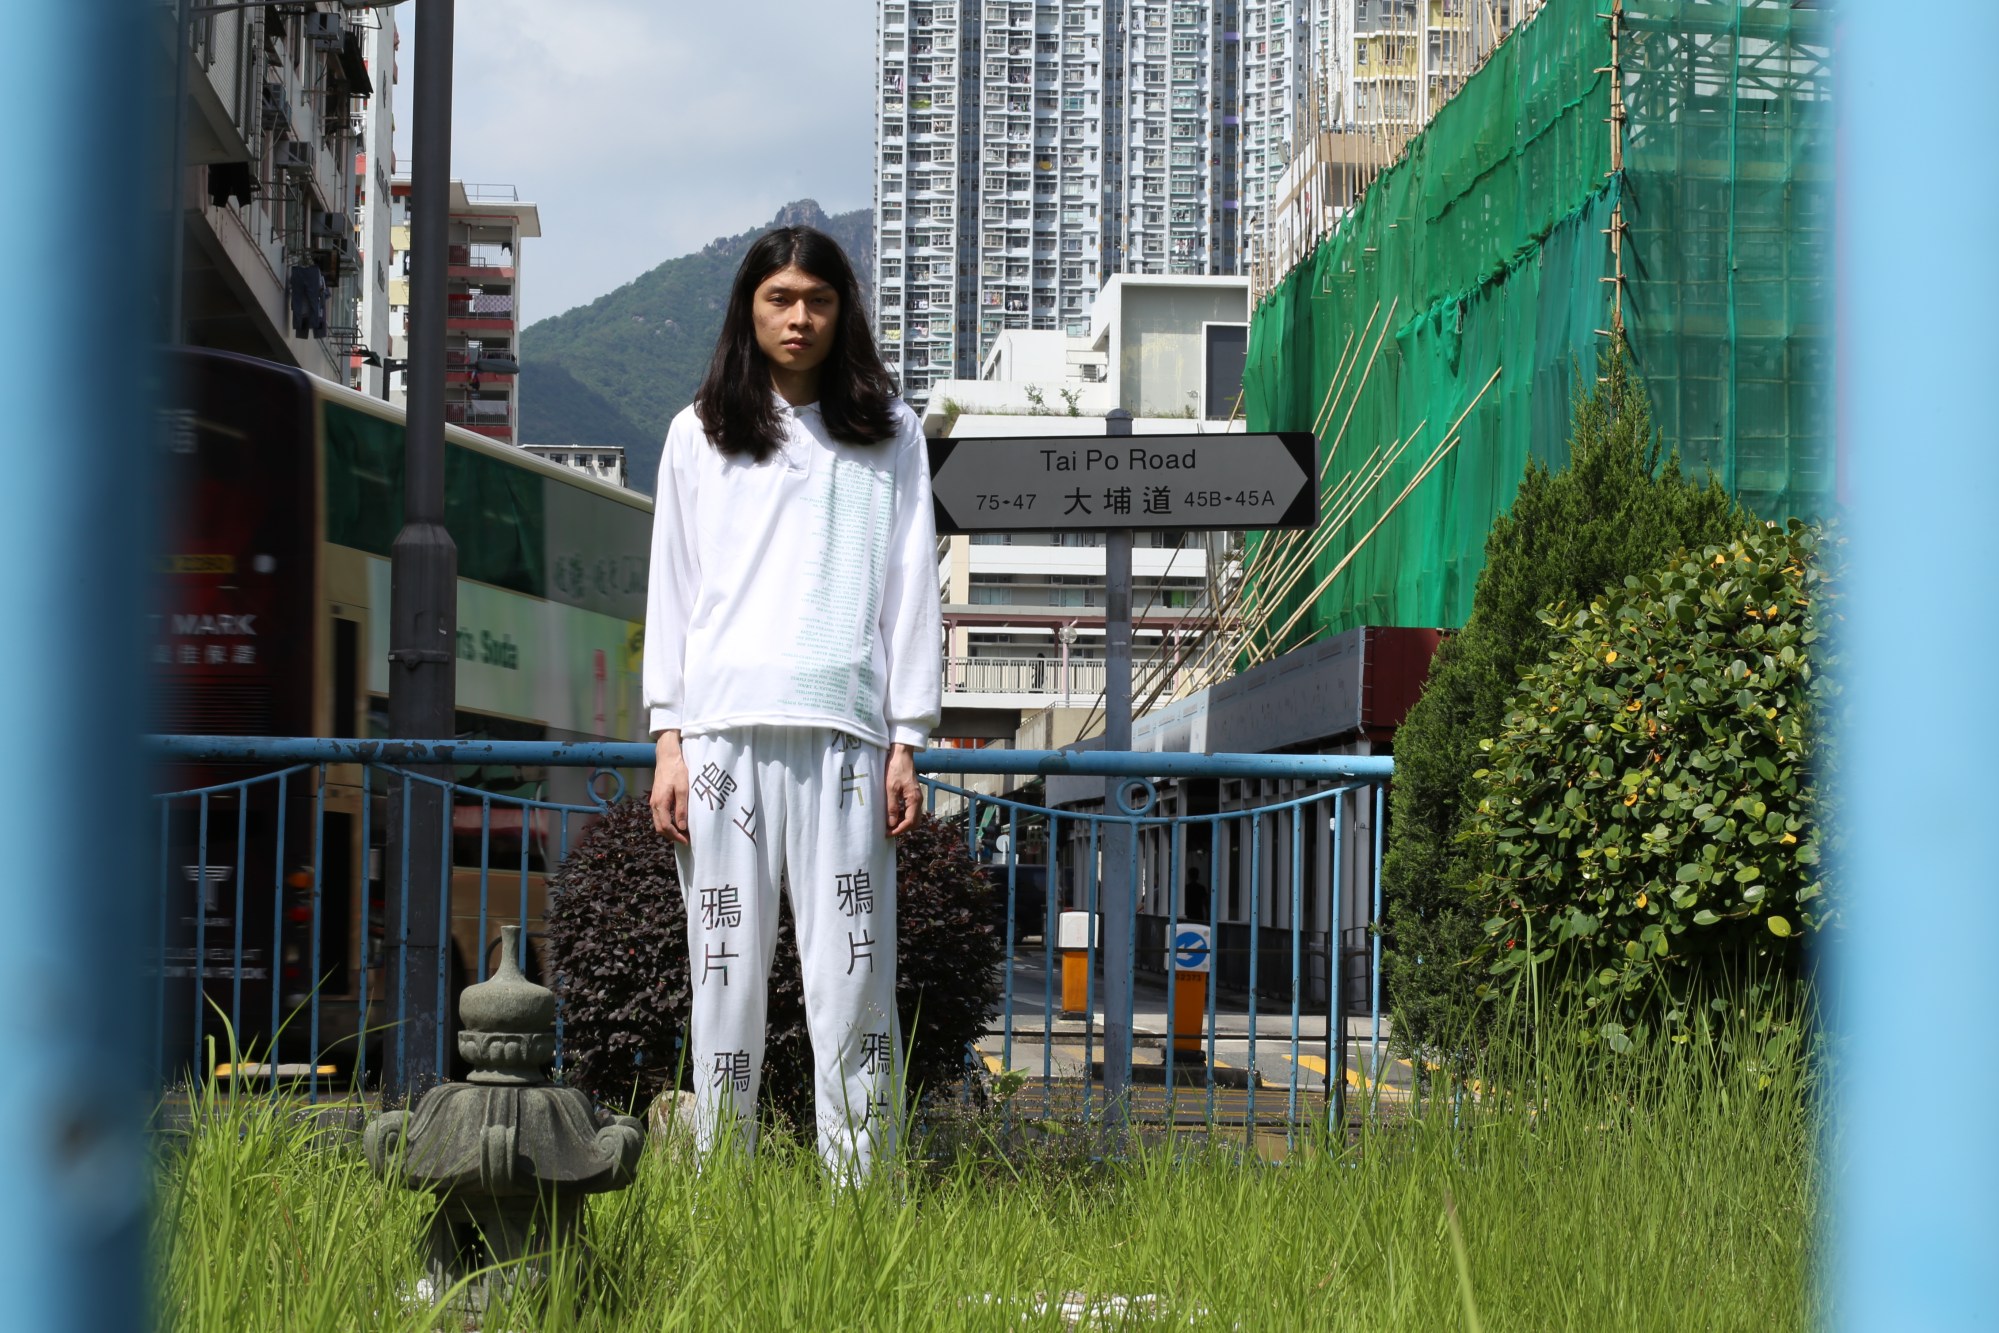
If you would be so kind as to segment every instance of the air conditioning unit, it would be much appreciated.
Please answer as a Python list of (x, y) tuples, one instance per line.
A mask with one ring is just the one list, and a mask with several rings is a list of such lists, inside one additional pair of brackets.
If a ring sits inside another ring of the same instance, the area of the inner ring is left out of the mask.
[(346, 33), (345, 17), (338, 13), (313, 12), (305, 15), (305, 34), (312, 45), (321, 49), (336, 50), (341, 47)]
[(275, 163), (280, 170), (294, 174), (311, 175), (315, 168), (315, 148), (307, 141), (287, 139), (278, 142), (275, 151)]
[(338, 211), (315, 211), (311, 215), (311, 232), (316, 237), (324, 237), (346, 239), (351, 236), (353, 228), (348, 215)]

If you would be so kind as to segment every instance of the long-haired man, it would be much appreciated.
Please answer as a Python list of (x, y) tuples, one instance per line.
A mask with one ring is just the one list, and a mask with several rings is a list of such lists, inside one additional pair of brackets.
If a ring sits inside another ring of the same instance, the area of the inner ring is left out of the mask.
[(658, 757), (650, 803), (656, 828), (674, 841), (687, 906), (697, 1147), (704, 1155), (731, 1120), (750, 1143), (765, 1040), (767, 978), (778, 929), (778, 883), (788, 885), (814, 1055), (818, 1148), (837, 1175), (858, 1178), (890, 1140), (896, 1117), (900, 1040), (895, 1005), (895, 837), (915, 826), (921, 806), (912, 758), (940, 717), (942, 664), (934, 524), (923, 436), (875, 350), (853, 270), (835, 241), (812, 228), (780, 227), (757, 240), (738, 268), (714, 357), (693, 405), (676, 416), (667, 434), (656, 493), (643, 680)]

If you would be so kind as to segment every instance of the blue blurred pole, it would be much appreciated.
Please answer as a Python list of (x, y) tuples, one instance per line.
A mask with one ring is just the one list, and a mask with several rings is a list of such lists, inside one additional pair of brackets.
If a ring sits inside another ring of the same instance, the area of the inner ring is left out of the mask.
[[(1846, 919), (1836, 949), (1836, 1014), (1843, 1045), (1832, 1192), (1837, 1212), (1827, 1277), (1836, 1325), (1850, 1330), (1991, 1328), (1991, 1275), (1999, 1247), (1999, 1146), (1991, 1111), (1999, 1101), (1999, 877), (1993, 869), (1989, 716), (1999, 685), (1999, 404), (1991, 390), (1999, 349), (1999, 194), (1989, 157), (1999, 138), (1999, 100), (1991, 95), (1991, 54), (1999, 49), (1999, 7), (1988, 0), (1937, 0), (1921, 8), (1925, 52), (1919, 98), (1912, 98), (1907, 7), (1878, 1), (1843, 5), (1836, 42), (1840, 430), (1853, 562), (1842, 644), (1849, 720), (1839, 761), (1844, 789)], [(1885, 1072), (1909, 1061), (1946, 1071), (1936, 1086), (1916, 1091)]]
[(148, 1328), (145, 1121), (155, 1056), (147, 1047), (151, 994), (143, 950), (156, 872), (144, 860), (152, 818), (142, 796), (144, 522), (156, 439), (144, 402), (155, 372), (147, 331), (164, 320), (150, 276), (166, 222), (156, 206), (166, 173), (144, 150), (169, 107), (145, 105), (144, 91), (166, 82), (159, 6), (138, 0), (67, 0), (10, 7), (10, 35), (26, 58), (0, 84), (0, 123), (9, 127), (5, 241), (0, 248), (0, 438), (9, 477), (0, 493), (0, 620), (8, 629), (1, 665), (0, 843), (7, 855), (0, 904), (0, 1141), (9, 1153), (0, 1226), (0, 1328), (53, 1333)]

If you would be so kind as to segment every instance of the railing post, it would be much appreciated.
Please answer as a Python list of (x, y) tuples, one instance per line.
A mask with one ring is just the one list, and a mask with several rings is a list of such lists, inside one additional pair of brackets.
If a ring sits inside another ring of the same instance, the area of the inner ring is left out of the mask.
[[(1990, 1110), (1999, 1093), (1999, 976), (1990, 953), (1999, 925), (1990, 837), (1991, 758), (1976, 720), (1999, 681), (1992, 501), (1999, 488), (1990, 370), (1998, 349), (1999, 255), (1991, 240), (1999, 186), (1990, 170), (1963, 171), (1999, 141), (1999, 108), (1984, 82), (1999, 35), (1999, 8), (1984, 0), (1941, 0), (1921, 11), (1945, 40), (1924, 69), (1922, 129), (1912, 134), (1905, 96), (1905, 8), (1853, 2), (1836, 7), (1833, 37), (1837, 85), (1838, 451), (1851, 571), (1819, 622), (1839, 637), (1842, 732), (1836, 754), (1836, 802), (1824, 828), (1845, 838), (1829, 887), (1839, 915), (1822, 940), (1831, 945), (1837, 1103), (1825, 1176), (1835, 1209), (1820, 1305), (1831, 1328), (1975, 1329), (1992, 1321), (1987, 1263), (1999, 1247), (1999, 1143)], [(1880, 1072), (1884, 1053), (1916, 1050), (1946, 1059), (1949, 1076), (1911, 1112), (1910, 1089)], [(1888, 182), (1949, 182), (1946, 200), (1914, 209)], [(1917, 639), (1943, 629), (1948, 641), (1922, 650)]]
[[(159, 1094), (150, 1084), (160, 1056), (147, 1050), (162, 958), (146, 956), (147, 923), (162, 919), (152, 894), (164, 892), (182, 913), (200, 884), (147, 873), (142, 853), (153, 817), (141, 800), (146, 767), (138, 736), (150, 708), (143, 674), (145, 613), (165, 610), (145, 597), (149, 518), (159, 500), (153, 465), (174, 424), (149, 415), (148, 388), (159, 376), (154, 338), (167, 321), (169, 300), (150, 280), (184, 181), (161, 182), (167, 146), (156, 133), (173, 112), (148, 91), (166, 89), (169, 58), (186, 61), (181, 29), (162, 41), (172, 10), (99, 0), (10, 7), (9, 30), (26, 58), (0, 86), (0, 107), (11, 127), (7, 239), (0, 252), (0, 394), (4, 394), (7, 485), (0, 488), (0, 604), (11, 638), (0, 664), (8, 761), (0, 769), (0, 834), (8, 853), (0, 886), (0, 1141), (9, 1145), (5, 1207), (0, 1209), (0, 1282), (8, 1326), (45, 1333), (114, 1333), (152, 1327), (146, 1205), (153, 1163), (143, 1121)], [(169, 187), (158, 212), (143, 202), (155, 183)], [(53, 180), (65, 181), (60, 206), (46, 192)]]
[[(1132, 1055), (1134, 846), (1136, 837), (1119, 837), (1104, 866), (1101, 896), (1105, 993), (1105, 1096), (1114, 1129), (1123, 1127)], [(1120, 529), (1108, 532), (1106, 547), (1105, 749), (1125, 752), (1131, 749), (1132, 530)], [(1117, 408), (1106, 417), (1106, 436), (1130, 436), (1132, 428), (1131, 413)], [(1117, 790), (1114, 784), (1107, 789), (1107, 797)]]

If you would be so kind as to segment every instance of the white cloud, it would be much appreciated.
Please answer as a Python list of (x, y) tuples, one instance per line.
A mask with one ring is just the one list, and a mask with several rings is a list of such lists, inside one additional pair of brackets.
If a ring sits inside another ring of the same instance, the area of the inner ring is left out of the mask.
[[(869, 203), (873, 146), (874, 4), (863, 0), (668, 0), (472, 0), (457, 6), (453, 122), (453, 175), (469, 181), (511, 183), (539, 206), (543, 238), (528, 245), (523, 264), (523, 306), (530, 321), (598, 297), (656, 264), (768, 219), (783, 202), (810, 196), (833, 212)], [(397, 9), (403, 35), (397, 103), (399, 156), (407, 166), (415, 63), (414, 6)]]

